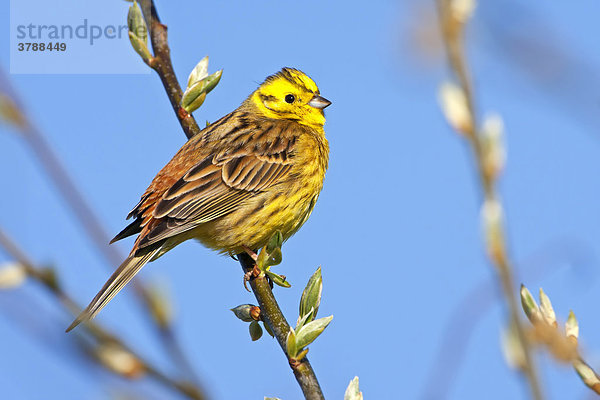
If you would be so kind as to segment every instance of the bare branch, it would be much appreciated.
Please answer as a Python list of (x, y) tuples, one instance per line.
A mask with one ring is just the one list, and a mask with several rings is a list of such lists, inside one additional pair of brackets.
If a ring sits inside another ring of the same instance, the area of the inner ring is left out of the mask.
[(178, 119), (185, 134), (188, 139), (200, 132), (200, 128), (192, 115), (183, 109), (181, 105), (182, 91), (174, 71), (170, 56), (170, 50), (167, 38), (167, 26), (161, 23), (157, 13), (153, 0), (141, 0), (142, 10), (147, 23), (150, 29), (150, 37), (154, 54), (149, 64), (158, 74), (162, 82), (173, 109)]
[[(458, 6), (452, 0), (437, 0), (440, 27), (446, 50), (449, 64), (463, 94), (466, 103), (467, 119), (463, 125), (460, 133), (464, 134), (473, 152), (477, 164), (479, 180), (484, 192), (484, 203), (483, 212), (486, 225), (489, 230), (488, 239), (488, 255), (497, 272), (510, 315), (511, 322), (514, 326), (524, 354), (524, 361), (523, 370), (528, 380), (533, 397), (538, 400), (543, 398), (536, 367), (531, 352), (530, 344), (525, 334), (520, 317), (519, 309), (516, 297), (517, 292), (506, 246), (505, 236), (501, 221), (502, 207), (496, 191), (496, 184), (497, 174), (490, 171), (487, 167), (487, 161), (481, 133), (478, 126), (471, 80), (464, 50), (463, 34), (466, 20), (471, 10), (458, 10)], [(461, 2), (463, 6), (469, 2)], [(465, 14), (459, 15), (461, 11)]]
[[(150, 377), (191, 399), (198, 400), (204, 400), (206, 397), (199, 388), (188, 382), (180, 381), (171, 378), (155, 367), (134, 351), (119, 338), (103, 328), (97, 322), (89, 322), (83, 325), (88, 333), (96, 340), (98, 345), (91, 350), (100, 350), (107, 347), (114, 348), (129, 356), (134, 362), (133, 367), (136, 371), (129, 371), (110, 369), (111, 364), (101, 357), (96, 356), (101, 353), (96, 352), (94, 358), (100, 365), (122, 375), (126, 376), (146, 374)], [(23, 267), (28, 276), (42, 285), (74, 316), (80, 312), (81, 308), (63, 289), (53, 271), (43, 269), (36, 266), (26, 254), (4, 231), (0, 228), (0, 246)]]
[[(57, 156), (46, 141), (44, 136), (28, 117), (25, 109), (18, 95), (12, 86), (5, 73), (0, 68), (0, 91), (12, 102), (19, 113), (21, 123), (15, 125), (50, 178), (65, 202), (71, 209), (98, 251), (105, 259), (111, 268), (120, 264), (125, 257), (116, 247), (108, 245), (110, 239), (93, 209), (87, 202)], [(197, 382), (199, 381), (178, 341), (171, 325), (160, 323), (153, 312), (151, 294), (138, 277), (132, 284), (135, 292), (147, 310), (151, 320), (168, 354), (184, 373), (191, 379)], [(195, 385), (200, 387), (199, 382)]]

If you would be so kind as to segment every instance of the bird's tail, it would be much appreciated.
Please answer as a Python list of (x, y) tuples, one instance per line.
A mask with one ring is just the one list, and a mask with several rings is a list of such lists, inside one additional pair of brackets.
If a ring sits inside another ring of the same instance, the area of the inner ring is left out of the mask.
[(94, 318), (98, 313), (139, 271), (144, 265), (148, 262), (160, 251), (160, 247), (154, 250), (149, 251), (141, 255), (130, 254), (112, 275), (86, 308), (79, 315), (67, 329), (66, 332), (68, 332), (84, 321)]

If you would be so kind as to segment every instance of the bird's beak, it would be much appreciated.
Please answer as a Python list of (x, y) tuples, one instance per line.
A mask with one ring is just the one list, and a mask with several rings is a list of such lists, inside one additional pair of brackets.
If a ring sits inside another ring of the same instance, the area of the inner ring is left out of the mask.
[(330, 101), (318, 95), (315, 95), (308, 103), (309, 106), (319, 109), (323, 109), (332, 104)]

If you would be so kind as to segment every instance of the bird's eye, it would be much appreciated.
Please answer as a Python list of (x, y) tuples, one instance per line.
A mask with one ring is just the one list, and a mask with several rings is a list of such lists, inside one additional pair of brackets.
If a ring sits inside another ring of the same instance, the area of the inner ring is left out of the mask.
[(286, 102), (291, 104), (292, 103), (295, 101), (295, 96), (291, 94), (288, 94), (285, 96), (285, 100)]

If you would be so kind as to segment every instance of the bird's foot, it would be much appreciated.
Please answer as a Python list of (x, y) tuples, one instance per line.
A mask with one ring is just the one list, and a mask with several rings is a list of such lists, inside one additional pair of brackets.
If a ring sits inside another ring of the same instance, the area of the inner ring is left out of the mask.
[(261, 272), (257, 266), (255, 264), (252, 270), (248, 270), (244, 275), (243, 282), (245, 288), (248, 292), (252, 292), (248, 289), (247, 282), (259, 276)]

